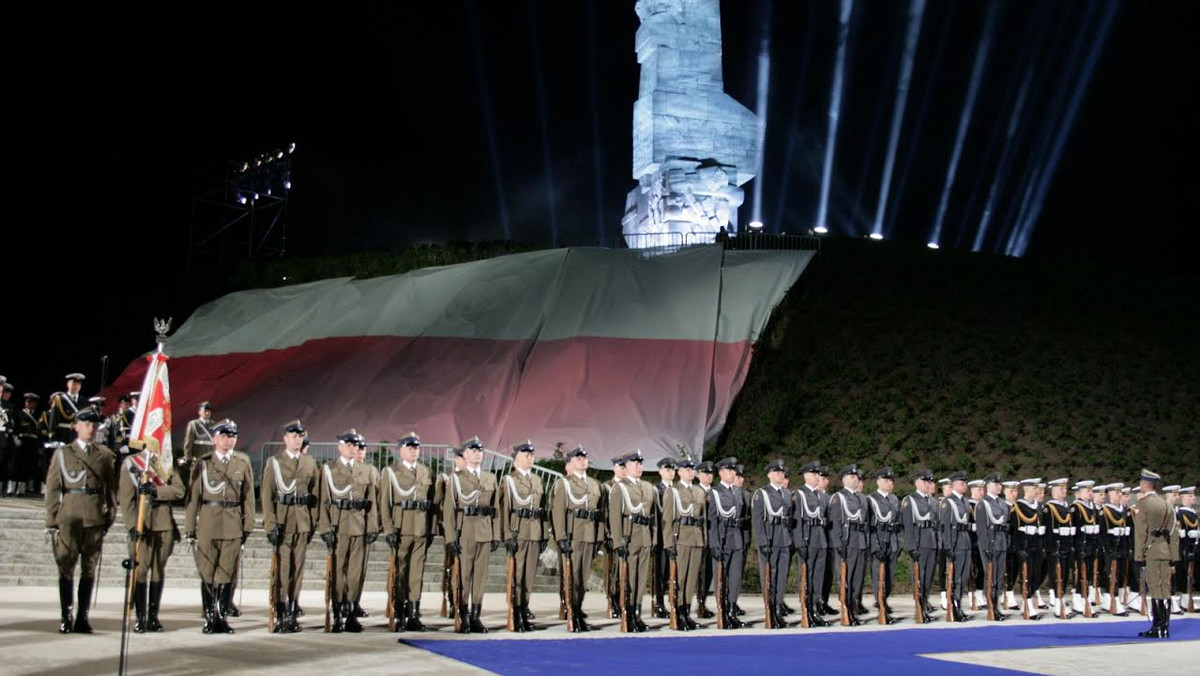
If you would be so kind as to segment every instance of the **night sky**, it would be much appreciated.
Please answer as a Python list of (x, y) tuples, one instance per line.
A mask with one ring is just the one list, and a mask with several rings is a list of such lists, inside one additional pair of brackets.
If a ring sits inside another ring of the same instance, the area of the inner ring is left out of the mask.
[[(69, 369), (97, 375), (100, 354), (127, 356), (150, 346), (149, 316), (176, 311), (161, 288), (148, 309), (135, 302), (138, 257), (178, 269), (185, 259), (194, 176), (295, 141), (288, 255), (307, 256), (428, 241), (504, 238), (504, 212), (514, 239), (548, 244), (551, 239), (545, 156), (551, 159), (558, 244), (615, 244), (630, 178), (632, 105), (638, 94), (632, 0), (442, 3), (337, 4), (317, 6), (204, 3), (185, 9), (104, 5), (78, 9), (21, 5), (8, 23), (10, 181), (3, 251), (22, 330), (6, 330), (0, 373), (45, 395)], [(1197, 176), (1194, 96), (1200, 2), (1124, 2), (1115, 18), (1026, 255), (1114, 263), (1195, 275), (1183, 228)], [(725, 1), (722, 8), (726, 91), (753, 109), (761, 25), (769, 12), (771, 70), (762, 213), (769, 229), (796, 232), (812, 227), (816, 211), (837, 31), (837, 2)], [(1096, 2), (1005, 2), (946, 219), (943, 246), (970, 242), (1003, 143), (993, 140), (1008, 118), (1016, 68), (1040, 32), (1046, 35), (1032, 91), (1030, 120), (1000, 204), (1006, 212), (1031, 161), (1073, 38)], [(896, 167), (893, 237), (924, 242), (938, 203), (987, 3), (931, 1), (926, 11)], [(875, 211), (908, 3), (859, 0), (852, 20), (846, 88), (830, 200), (833, 234), (863, 236)], [(146, 346), (107, 345), (106, 326), (145, 324)], [(91, 338), (66, 340), (57, 334), (80, 322)], [(496, 134), (494, 159), (489, 150), (484, 93)], [(68, 299), (92, 298), (83, 315)], [(13, 352), (36, 355), (35, 363), (18, 362)], [(752, 183), (741, 219), (750, 219)]]

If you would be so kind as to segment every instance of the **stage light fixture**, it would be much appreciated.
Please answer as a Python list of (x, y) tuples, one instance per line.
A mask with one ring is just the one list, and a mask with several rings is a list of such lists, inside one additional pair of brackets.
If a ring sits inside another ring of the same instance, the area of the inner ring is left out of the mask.
[(884, 235), (881, 233), (874, 232), (869, 235), (869, 239), (876, 241), (880, 241), (884, 239)]
[(934, 250), (938, 250), (940, 247), (938, 243), (932, 241), (927, 243), (927, 247), (930, 249)]
[(829, 232), (828, 228), (823, 225), (814, 228), (814, 232), (818, 234), (826, 234)]

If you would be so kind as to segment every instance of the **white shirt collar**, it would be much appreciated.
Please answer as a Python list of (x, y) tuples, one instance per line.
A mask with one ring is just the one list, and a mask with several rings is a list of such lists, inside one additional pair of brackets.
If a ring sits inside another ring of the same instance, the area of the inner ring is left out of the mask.
[(75, 439), (74, 444), (82, 451), (87, 452), (87, 447), (88, 445), (79, 439)]
[(219, 461), (227, 463), (232, 454), (232, 451), (228, 452), (223, 455), (218, 451), (214, 451), (213, 456)]
[(411, 463), (402, 460), (402, 464), (406, 469), (411, 470), (415, 469), (416, 464), (415, 462)]
[(581, 480), (587, 479), (586, 478), (586, 471), (581, 471), (577, 472), (572, 472), (572, 475), (577, 478)]
[(923, 498), (928, 498), (929, 496), (925, 493), (917, 489), (916, 494)]
[(876, 491), (882, 496), (886, 498), (890, 495), (890, 492), (881, 490)]
[(721, 485), (722, 486), (728, 489), (732, 489), (733, 487), (734, 486), (723, 481), (722, 480)]
[(288, 449), (284, 449), (287, 455), (291, 460), (297, 460), (303, 454), (298, 451), (294, 453)]
[(529, 476), (532, 470), (520, 469), (522, 468), (516, 468), (519, 476), (523, 478)]
[(354, 459), (348, 459), (344, 457), (339, 457), (339, 462), (344, 466), (353, 467), (354, 463)]

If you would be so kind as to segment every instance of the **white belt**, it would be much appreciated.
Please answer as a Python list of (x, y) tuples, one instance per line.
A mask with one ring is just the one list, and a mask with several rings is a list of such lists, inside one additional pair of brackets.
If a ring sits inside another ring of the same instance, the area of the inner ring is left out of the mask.
[(1043, 525), (1039, 525), (1037, 528), (1037, 534), (1042, 535), (1046, 534), (1046, 527)]
[(1109, 532), (1111, 535), (1119, 537), (1126, 537), (1130, 535), (1131, 527), (1127, 526), (1122, 526), (1124, 527), (1119, 527), (1110, 529)]
[(1194, 540), (1200, 538), (1200, 530), (1194, 529), (1187, 531), (1187, 537)]
[(1076, 533), (1076, 527), (1061, 527), (1053, 529), (1053, 533), (1060, 536), (1074, 536)]
[(976, 524), (971, 522), (970, 527), (970, 531), (973, 532), (977, 532)]
[(1081, 532), (1088, 535), (1097, 535), (1099, 532), (1099, 525), (1086, 525), (1081, 527), (1080, 528)]
[(1019, 531), (1027, 535), (1038, 535), (1039, 527), (1030, 525), (1028, 526), (1023, 526), (1019, 527)]

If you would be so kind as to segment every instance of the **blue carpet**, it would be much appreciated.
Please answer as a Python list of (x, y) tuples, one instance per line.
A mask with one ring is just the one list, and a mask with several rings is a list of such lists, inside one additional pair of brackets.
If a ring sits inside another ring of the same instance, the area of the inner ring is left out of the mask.
[[(1124, 622), (1086, 623), (1081, 621), (1018, 626), (996, 625), (969, 628), (805, 633), (795, 630), (769, 635), (737, 635), (642, 638), (527, 640), (495, 639), (481, 641), (410, 640), (411, 645), (500, 674), (622, 674), (651, 672), (666, 673), (748, 673), (787, 670), (815, 670), (819, 673), (881, 673), (893, 676), (951, 673), (983, 676), (1026, 673), (1012, 670), (930, 660), (916, 655), (985, 650), (1010, 650), (1137, 642), (1136, 634), (1149, 624), (1143, 620)], [(1171, 621), (1172, 640), (1200, 640), (1200, 620), (1186, 619)]]

